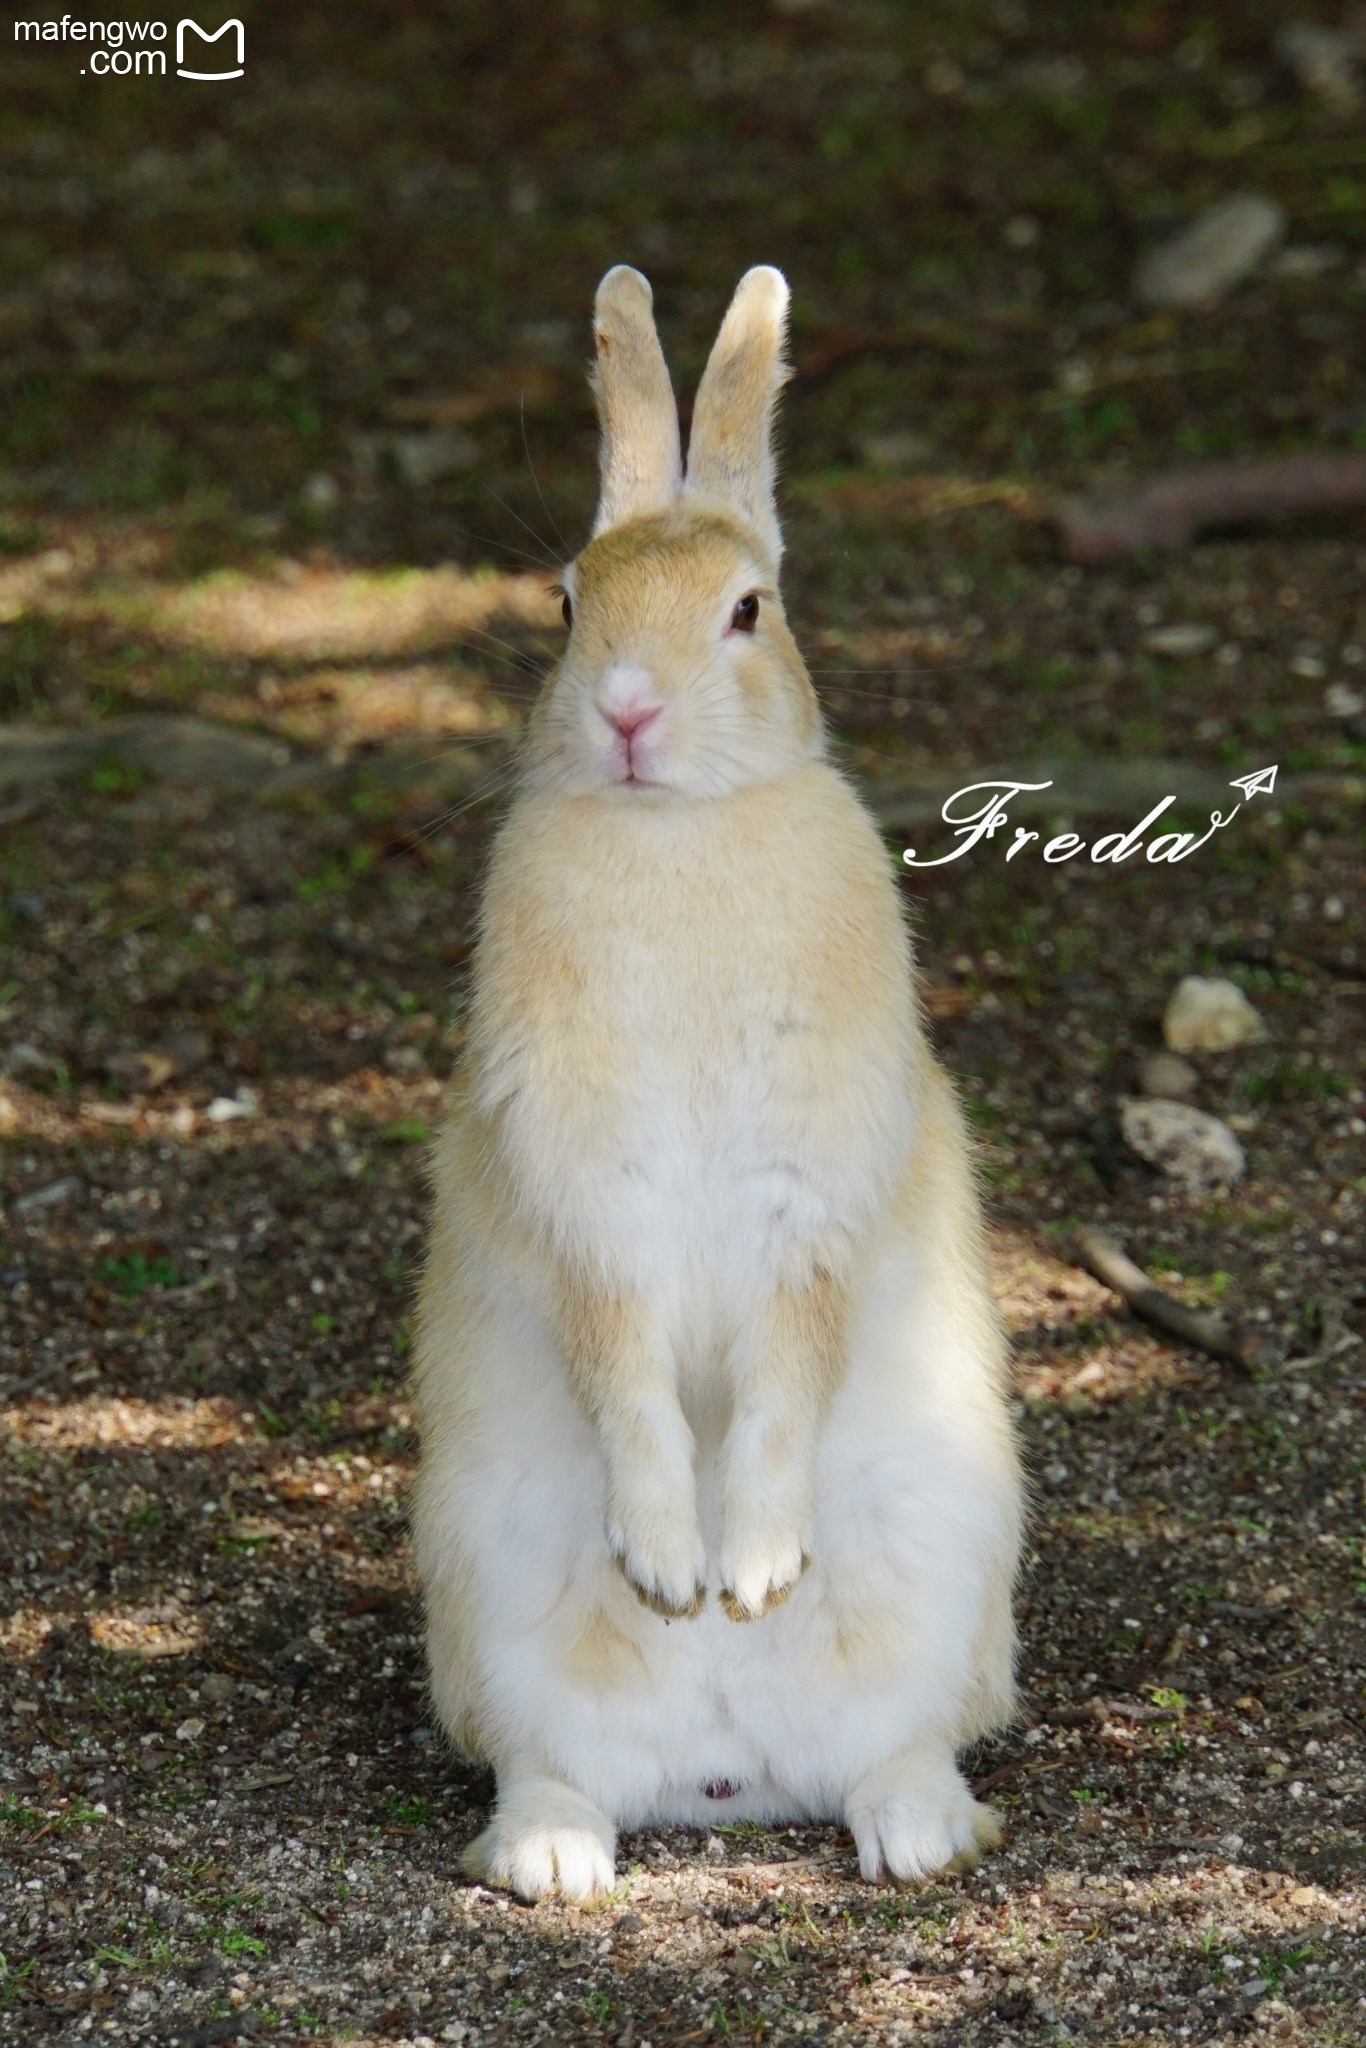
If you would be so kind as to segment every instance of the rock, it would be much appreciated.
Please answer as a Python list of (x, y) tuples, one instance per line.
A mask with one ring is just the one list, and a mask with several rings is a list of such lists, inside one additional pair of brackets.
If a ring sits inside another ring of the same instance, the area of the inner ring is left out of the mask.
[(223, 1123), (255, 1116), (259, 1106), (258, 1099), (253, 1090), (243, 1087), (237, 1090), (234, 1097), (216, 1097), (208, 1106), (204, 1113), (209, 1122)]
[(1180, 1054), (1203, 1051), (1216, 1052), (1261, 1042), (1267, 1035), (1261, 1019), (1238, 985), (1225, 979), (1188, 976), (1181, 981), (1168, 1000), (1163, 1020), (1163, 1036), (1170, 1051)]
[(182, 1077), (203, 1064), (210, 1056), (211, 1046), (206, 1034), (193, 1030), (170, 1033), (156, 1044), (147, 1048), (116, 1053), (105, 1063), (108, 1072), (134, 1093), (151, 1093), (171, 1079)]
[(1352, 33), (1320, 24), (1300, 21), (1285, 24), (1275, 38), (1275, 54), (1305, 92), (1339, 113), (1353, 110), (1360, 104), (1361, 88), (1356, 66), (1361, 53), (1361, 44)]
[(452, 429), (435, 430), (395, 435), (390, 442), (390, 452), (396, 470), (403, 483), (414, 489), (424, 488), (454, 473), (472, 467), (478, 460), (478, 446), (468, 434)]
[(1358, 717), (1366, 708), (1366, 698), (1349, 685), (1340, 682), (1331, 684), (1325, 693), (1324, 708), (1328, 715), (1336, 719), (1348, 719)]
[(1213, 646), (1218, 638), (1217, 630), (1207, 625), (1191, 622), (1158, 626), (1143, 635), (1143, 645), (1149, 651), (1168, 658), (1182, 658), (1200, 654)]
[(11, 1214), (16, 1218), (65, 1204), (81, 1191), (83, 1184), (78, 1176), (68, 1175), (30, 1191), (16, 1199), (11, 1206)]
[(1153, 309), (1178, 309), (1214, 305), (1264, 261), (1284, 235), (1285, 218), (1281, 207), (1262, 194), (1236, 194), (1213, 205), (1183, 230), (1143, 257), (1135, 268), (1132, 289), (1137, 301)]
[(326, 472), (317, 472), (307, 478), (300, 491), (300, 503), (305, 510), (321, 517), (326, 517), (336, 511), (341, 502), (341, 490), (335, 478)]
[(1144, 1059), (1139, 1070), (1139, 1089), (1145, 1098), (1180, 1102), (1191, 1102), (1198, 1090), (1199, 1077), (1195, 1069), (1185, 1060), (1170, 1052), (1157, 1052)]
[(225, 1704), (233, 1699), (237, 1690), (237, 1681), (230, 1674), (222, 1672), (211, 1672), (202, 1680), (199, 1690), (201, 1699), (213, 1704)]
[(1180, 1102), (1128, 1099), (1120, 1103), (1120, 1125), (1129, 1148), (1192, 1193), (1207, 1192), (1239, 1180), (1246, 1171), (1246, 1157), (1236, 1137), (1221, 1120)]
[(858, 444), (859, 454), (864, 463), (871, 467), (888, 470), (911, 470), (922, 466), (932, 458), (933, 450), (924, 436), (911, 430), (895, 429), (866, 435)]
[(158, 1047), (113, 1054), (106, 1063), (108, 1073), (135, 1094), (151, 1093), (163, 1086), (176, 1073), (173, 1059)]

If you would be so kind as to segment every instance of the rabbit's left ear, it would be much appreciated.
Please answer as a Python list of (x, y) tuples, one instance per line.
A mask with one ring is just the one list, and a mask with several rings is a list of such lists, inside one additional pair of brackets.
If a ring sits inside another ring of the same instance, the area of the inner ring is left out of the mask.
[(641, 272), (620, 264), (605, 274), (596, 293), (594, 327), (597, 360), (593, 379), (601, 427), (601, 485), (594, 534), (636, 515), (660, 510), (676, 500), (681, 484), (680, 430), (675, 399), (653, 318), (651, 288)]
[(783, 549), (775, 498), (774, 416), (778, 394), (790, 372), (784, 356), (789, 289), (781, 272), (766, 265), (750, 269), (739, 282), (706, 366), (695, 405), (688, 455), (687, 486), (690, 491), (728, 503), (758, 532), (776, 565)]

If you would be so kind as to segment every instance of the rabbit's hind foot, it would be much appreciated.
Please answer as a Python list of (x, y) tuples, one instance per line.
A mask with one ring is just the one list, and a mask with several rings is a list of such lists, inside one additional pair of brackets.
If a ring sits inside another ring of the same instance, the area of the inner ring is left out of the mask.
[(999, 1845), (1004, 1830), (995, 1810), (975, 1800), (947, 1750), (918, 1746), (906, 1749), (865, 1775), (846, 1802), (846, 1818), (855, 1838), (861, 1874), (872, 1882), (884, 1877), (899, 1881), (922, 1879), (941, 1871), (965, 1871), (977, 1867), (983, 1852)]
[(489, 1885), (509, 1889), (527, 1902), (556, 1891), (564, 1899), (580, 1903), (611, 1891), (615, 1880), (615, 1831), (610, 1821), (588, 1798), (557, 1778), (535, 1775), (501, 1786), (491, 1823), (463, 1852), (460, 1863), (467, 1874)]

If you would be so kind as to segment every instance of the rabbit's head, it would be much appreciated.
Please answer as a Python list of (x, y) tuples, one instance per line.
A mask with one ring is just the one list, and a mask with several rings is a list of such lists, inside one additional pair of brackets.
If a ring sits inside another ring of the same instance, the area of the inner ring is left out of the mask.
[(601, 493), (592, 539), (563, 576), (569, 645), (536, 707), (530, 735), (531, 773), (558, 788), (632, 802), (671, 795), (706, 799), (783, 775), (820, 750), (823, 742), (816, 696), (787, 627), (777, 587), (781, 542), (774, 497), (773, 413), (786, 370), (783, 351), (788, 290), (779, 271), (759, 266), (741, 278), (700, 383), (685, 470), (675, 400), (653, 319), (650, 286), (637, 271), (620, 265), (602, 279), (595, 305), (596, 390), (601, 426)]

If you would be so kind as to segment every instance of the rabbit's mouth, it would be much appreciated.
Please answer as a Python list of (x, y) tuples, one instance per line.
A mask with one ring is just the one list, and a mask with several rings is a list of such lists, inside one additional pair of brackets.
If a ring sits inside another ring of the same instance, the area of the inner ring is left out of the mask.
[(742, 1790), (742, 1786), (726, 1778), (707, 1782), (702, 1787), (704, 1796), (710, 1800), (723, 1801), (737, 1797)]

